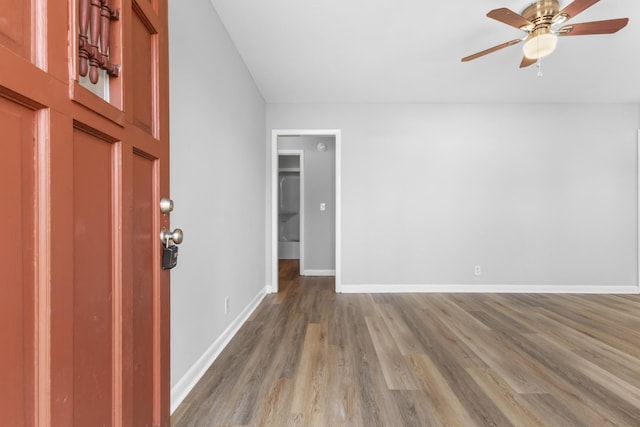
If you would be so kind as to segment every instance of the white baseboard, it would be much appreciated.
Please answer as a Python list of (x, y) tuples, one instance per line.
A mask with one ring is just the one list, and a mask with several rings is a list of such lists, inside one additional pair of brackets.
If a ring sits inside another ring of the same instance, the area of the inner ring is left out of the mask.
[(227, 345), (264, 298), (267, 294), (263, 288), (250, 303), (245, 308), (231, 323), (226, 329), (213, 343), (178, 382), (171, 388), (171, 401), (170, 412), (173, 413), (182, 402)]
[(498, 285), (484, 284), (480, 285), (466, 284), (395, 284), (342, 284), (341, 289), (341, 293), (557, 293), (580, 294), (638, 294), (639, 290), (637, 286), (633, 285), (629, 286), (594, 286), (590, 285), (586, 286), (576, 285), (522, 285), (504, 284)]
[(335, 276), (335, 270), (320, 270), (304, 269), (301, 275), (306, 276)]

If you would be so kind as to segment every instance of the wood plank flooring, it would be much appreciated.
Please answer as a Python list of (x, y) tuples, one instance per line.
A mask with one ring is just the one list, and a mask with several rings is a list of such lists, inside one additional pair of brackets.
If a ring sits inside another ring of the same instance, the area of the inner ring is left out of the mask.
[(280, 264), (280, 294), (268, 295), (171, 418), (173, 427), (220, 426), (602, 426), (640, 426), (640, 295), (378, 294), (334, 294), (333, 277), (297, 277), (297, 261), (287, 261)]

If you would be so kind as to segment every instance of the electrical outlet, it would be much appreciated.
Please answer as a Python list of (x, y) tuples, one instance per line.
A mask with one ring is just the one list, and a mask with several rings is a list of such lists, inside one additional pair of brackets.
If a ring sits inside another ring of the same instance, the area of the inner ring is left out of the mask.
[(474, 270), (474, 275), (477, 276), (481, 276), (482, 272), (481, 267), (481, 265), (475, 265)]
[(229, 297), (225, 297), (224, 306), (225, 315), (226, 314), (228, 314), (229, 306)]

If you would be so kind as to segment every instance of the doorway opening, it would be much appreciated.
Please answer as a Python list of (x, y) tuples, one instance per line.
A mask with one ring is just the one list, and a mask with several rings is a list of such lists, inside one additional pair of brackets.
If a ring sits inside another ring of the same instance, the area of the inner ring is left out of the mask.
[(305, 204), (304, 193), (304, 150), (296, 150), (278, 149), (278, 156), (278, 233), (278, 260), (299, 260), (299, 274), (304, 276), (304, 224), (304, 208)]
[[(289, 265), (297, 264), (297, 261), (285, 261), (299, 259), (299, 268), (296, 268), (301, 276), (335, 276), (335, 292), (341, 292), (340, 257), (340, 239), (341, 231), (340, 222), (341, 202), (340, 191), (340, 130), (273, 130), (271, 145), (271, 285), (266, 287), (268, 292), (277, 293), (279, 289), (279, 264), (281, 259)], [(297, 203), (300, 209), (295, 209)]]

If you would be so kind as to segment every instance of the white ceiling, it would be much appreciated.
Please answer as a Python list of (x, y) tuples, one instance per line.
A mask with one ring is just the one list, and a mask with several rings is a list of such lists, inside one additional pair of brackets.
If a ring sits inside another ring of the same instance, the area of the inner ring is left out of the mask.
[[(523, 32), (485, 16), (489, 10), (505, 6), (520, 14), (533, 0), (211, 0), (267, 102), (316, 103), (558, 103), (607, 102), (640, 103), (640, 0), (602, 0), (570, 21), (574, 23), (626, 17), (630, 18), (629, 25), (616, 34), (567, 37), (559, 39), (557, 51), (543, 60), (543, 77), (538, 79), (536, 65), (523, 69), (519, 68), (522, 44), (510, 47), (467, 63), (460, 62), (460, 58), (510, 40), (524, 36)], [(560, 0), (562, 9), (570, 0)]]

